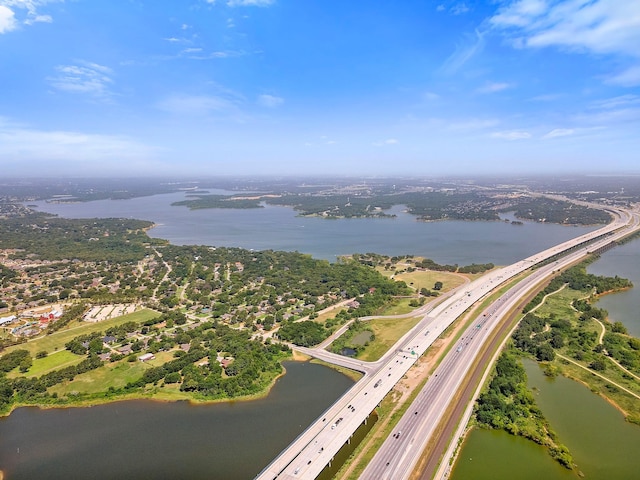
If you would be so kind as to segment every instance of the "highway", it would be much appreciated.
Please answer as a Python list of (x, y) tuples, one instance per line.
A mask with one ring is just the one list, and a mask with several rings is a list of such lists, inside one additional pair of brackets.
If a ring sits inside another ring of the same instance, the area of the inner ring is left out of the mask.
[(468, 372), (479, 356), (483, 345), (488, 339), (494, 329), (509, 312), (518, 304), (521, 299), (560, 269), (578, 261), (590, 251), (605, 245), (638, 229), (638, 216), (622, 216), (631, 222), (623, 232), (571, 253), (552, 263), (539, 268), (491, 304), (463, 334), (432, 375), (396, 427), (395, 432), (385, 441), (360, 477), (362, 479), (407, 479), (411, 475), (423, 452)]
[[(562, 253), (573, 250), (569, 256), (538, 269), (506, 294), (501, 301), (487, 310), (475, 325), (465, 332), (460, 342), (447, 356), (427, 383), (392, 437), (388, 438), (360, 478), (374, 479), (389, 478), (397, 479), (408, 478), (428, 439), (480, 349), (502, 314), (536, 284), (551, 276), (554, 271), (585, 256), (589, 251), (606, 245), (623, 234), (614, 234), (615, 230), (622, 229), (625, 235), (639, 226), (637, 216), (616, 209), (612, 223), (600, 229), (546, 250), (506, 267), (495, 270), (468, 284), (437, 305), (426, 310), (423, 319), (409, 332), (380, 360), (365, 366), (365, 362), (351, 359), (351, 368), (365, 372), (365, 376), (350, 389), (328, 409), (270, 464), (258, 475), (256, 479), (315, 479), (339, 450), (413, 364), (452, 323), (470, 307), (497, 287), (533, 266)], [(600, 237), (604, 237), (588, 247), (575, 248)], [(633, 220), (632, 226), (626, 225)]]

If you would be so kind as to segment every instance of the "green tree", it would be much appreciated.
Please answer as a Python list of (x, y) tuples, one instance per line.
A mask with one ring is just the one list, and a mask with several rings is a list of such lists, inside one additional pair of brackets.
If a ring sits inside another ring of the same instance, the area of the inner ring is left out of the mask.
[(611, 330), (615, 333), (627, 334), (627, 330), (625, 326), (622, 322), (618, 321), (616, 321), (613, 325)]
[(32, 360), (31, 356), (26, 356), (21, 362), (19, 366), (19, 370), (21, 373), (25, 373), (31, 368), (32, 364)]

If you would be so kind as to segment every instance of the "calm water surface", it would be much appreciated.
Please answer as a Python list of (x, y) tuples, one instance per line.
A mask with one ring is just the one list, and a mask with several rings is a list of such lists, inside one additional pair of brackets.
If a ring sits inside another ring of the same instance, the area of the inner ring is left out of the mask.
[[(640, 427), (627, 423), (621, 413), (604, 400), (577, 382), (561, 377), (552, 380), (546, 377), (534, 361), (524, 361), (529, 387), (534, 389), (537, 403), (562, 442), (568, 447), (585, 479), (600, 480), (627, 480), (640, 478)], [(496, 480), (529, 479), (561, 480), (577, 477), (554, 462), (542, 448), (532, 442), (500, 432), (473, 430), (464, 445), (451, 478), (455, 480), (478, 479)]]
[(0, 419), (0, 469), (4, 471), (6, 480), (35, 479), (181, 479), (240, 480), (251, 479), (331, 404), (354, 383), (346, 376), (326, 367), (308, 363), (286, 362), (287, 374), (280, 378), (267, 398), (249, 402), (233, 402), (211, 405), (191, 405), (186, 402), (162, 403), (147, 401), (128, 401), (87, 408), (40, 410), (36, 408), (20, 408), (7, 417)]
[(479, 429), (474, 429), (465, 441), (454, 469), (450, 476), (450, 480), (541, 480), (576, 480), (576, 475), (561, 466), (550, 457), (544, 448), (521, 437), (516, 437), (503, 431)]
[(609, 318), (612, 322), (620, 321), (626, 326), (629, 334), (640, 338), (640, 238), (633, 241), (612, 249), (603, 254), (601, 258), (588, 267), (589, 272), (597, 275), (618, 276), (630, 279), (634, 283), (634, 288), (621, 292), (607, 295), (598, 300), (597, 306), (606, 309), (609, 313)]
[(217, 246), (228, 246), (259, 250), (271, 249), (306, 253), (318, 258), (335, 261), (338, 255), (372, 252), (389, 255), (413, 254), (430, 258), (440, 263), (461, 264), (480, 263), (509, 264), (549, 247), (592, 230), (597, 227), (574, 227), (528, 222), (518, 226), (505, 222), (483, 222), (459, 221), (417, 222), (416, 217), (403, 212), (404, 207), (396, 206), (388, 212), (397, 214), (397, 218), (369, 219), (341, 219), (331, 220), (314, 217), (298, 217), (296, 212), (290, 207), (269, 206), (259, 209), (213, 209), (189, 210), (185, 207), (171, 207), (171, 203), (185, 198), (185, 194), (181, 192), (124, 200), (106, 200), (72, 204), (36, 203), (41, 210), (69, 218), (113, 217), (135, 218), (152, 221), (159, 225), (150, 231), (151, 236), (167, 239), (177, 245), (195, 244)]
[[(93, 478), (133, 477), (138, 478), (207, 478), (234, 479), (251, 478), (325, 408), (348, 387), (349, 381), (334, 372), (313, 365), (293, 366), (268, 398), (263, 401), (194, 407), (187, 404), (159, 404), (148, 402), (129, 402), (91, 408), (45, 411), (21, 409), (0, 422), (0, 464), (10, 474), (8, 478), (56, 478), (81, 478), (89, 471), (98, 473)], [(518, 227), (505, 222), (475, 222), (447, 221), (424, 223), (403, 212), (403, 207), (395, 207), (389, 212), (398, 215), (393, 219), (346, 219), (332, 220), (298, 217), (292, 208), (268, 206), (262, 209), (238, 210), (211, 209), (190, 211), (184, 207), (171, 207), (170, 203), (186, 198), (183, 192), (124, 200), (108, 200), (74, 204), (39, 203), (39, 209), (69, 218), (124, 217), (149, 220), (158, 224), (149, 234), (179, 245), (192, 244), (298, 251), (331, 261), (343, 254), (373, 252), (390, 255), (414, 254), (427, 257), (441, 263), (463, 264), (492, 262), (498, 265), (509, 264), (556, 244), (592, 230), (598, 227), (568, 227), (530, 222)], [(534, 478), (565, 479), (568, 472), (554, 463), (541, 448), (517, 438), (496, 432), (476, 431), (471, 434), (460, 458), (474, 458), (457, 466), (454, 478)], [(480, 446), (479, 452), (466, 454), (473, 445)], [(525, 467), (515, 477), (514, 470), (519, 463)], [(584, 395), (594, 397), (584, 388)]]

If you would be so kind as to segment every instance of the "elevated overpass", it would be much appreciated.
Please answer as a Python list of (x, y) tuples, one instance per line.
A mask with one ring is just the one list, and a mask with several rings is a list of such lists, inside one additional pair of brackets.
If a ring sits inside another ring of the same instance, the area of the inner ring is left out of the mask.
[[(317, 477), (362, 423), (366, 422), (369, 415), (415, 362), (454, 321), (476, 302), (493, 290), (527, 269), (559, 257), (567, 252), (572, 252), (572, 261), (582, 258), (592, 249), (598, 248), (638, 228), (637, 217), (623, 210), (614, 210), (614, 221), (609, 225), (538, 253), (504, 268), (495, 270), (469, 284), (462, 290), (456, 292), (425, 314), (424, 318), (393, 347), (380, 361), (370, 364), (364, 369), (364, 362), (352, 359), (362, 367), (353, 369), (366, 372), (364, 377), (352, 387), (299, 436), (255, 478), (260, 480), (301, 479), (312, 479)], [(435, 389), (425, 401), (424, 409), (432, 402), (442, 404), (455, 386), (455, 377), (459, 376), (461, 364), (469, 364), (473, 358), (472, 353), (465, 353), (456, 365), (439, 376)], [(398, 457), (399, 449), (414, 445), (418, 451), (416, 441), (400, 431), (398, 436), (394, 436), (397, 446), (393, 448), (397, 465), (406, 465), (405, 456)], [(384, 477), (378, 476), (380, 471), (369, 472), (369, 467), (362, 478), (404, 478), (409, 469), (405, 467), (401, 477), (396, 475), (390, 460), (383, 459)], [(550, 276), (560, 265), (558, 259), (558, 266), (551, 264), (541, 270), (541, 276)], [(494, 324), (488, 321), (477, 330), (490, 332)], [(464, 345), (453, 353), (471, 352), (475, 350)], [(478, 335), (477, 345), (481, 345), (483, 336)], [(439, 400), (435, 401), (433, 395), (438, 396)]]

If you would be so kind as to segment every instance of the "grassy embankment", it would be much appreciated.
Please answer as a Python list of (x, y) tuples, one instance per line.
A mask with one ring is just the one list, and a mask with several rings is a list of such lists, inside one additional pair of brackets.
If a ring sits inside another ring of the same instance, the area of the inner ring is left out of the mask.
[[(375, 318), (365, 323), (376, 337), (358, 353), (358, 358), (367, 361), (375, 361), (382, 357), (398, 340), (421, 320), (422, 316), (402, 318), (384, 318), (387, 316), (408, 314), (417, 307), (408, 304), (414, 299), (402, 298), (396, 300), (379, 312), (380, 318)], [(396, 280), (403, 281), (412, 288), (418, 289), (423, 288), (422, 285), (431, 287), (437, 282), (442, 282), (443, 286), (440, 292), (445, 293), (466, 283), (465, 276), (450, 273), (424, 270), (416, 270), (412, 272), (404, 272), (394, 276)], [(393, 272), (383, 269), (379, 269), (384, 275), (391, 276)], [(430, 301), (436, 301), (438, 297), (431, 297)]]
[(356, 480), (384, 441), (392, 432), (395, 426), (422, 388), (431, 374), (450, 350), (466, 328), (475, 322), (479, 313), (522, 279), (521, 275), (515, 280), (510, 282), (465, 314), (463, 318), (446, 329), (432, 347), (428, 350), (408, 372), (405, 379), (385, 397), (377, 411), (379, 416), (379, 420), (343, 466), (334, 478), (343, 480)]

